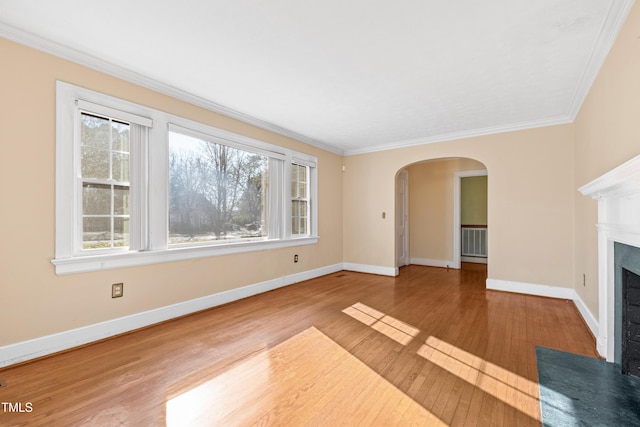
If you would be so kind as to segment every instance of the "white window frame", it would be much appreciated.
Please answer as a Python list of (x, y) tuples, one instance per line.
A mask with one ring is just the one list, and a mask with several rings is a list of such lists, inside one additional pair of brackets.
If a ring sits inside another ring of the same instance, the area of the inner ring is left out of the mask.
[[(103, 254), (124, 252), (146, 248), (146, 229), (143, 217), (146, 213), (147, 188), (143, 183), (143, 173), (146, 169), (146, 164), (148, 141), (148, 131), (153, 125), (153, 120), (123, 111), (113, 109), (79, 99), (78, 98), (74, 115), (74, 140), (73, 165), (67, 170), (72, 171), (74, 178), (76, 204), (75, 211), (75, 219), (70, 215), (64, 218), (65, 221), (72, 221), (75, 225), (72, 251), (75, 257), (91, 254)], [(130, 166), (130, 171), (135, 170), (137, 174), (129, 176), (131, 202), (129, 217), (130, 225), (138, 232), (130, 234), (128, 248), (115, 248), (83, 250), (83, 211), (82, 186), (85, 180), (81, 175), (81, 159), (79, 153), (82, 143), (80, 139), (80, 116), (84, 113), (129, 122), (130, 142), (130, 162), (135, 158), (139, 163), (133, 167)], [(134, 187), (138, 191), (131, 191)]]
[[(169, 132), (173, 132), (216, 144), (220, 144), (247, 152), (267, 156), (270, 160), (270, 187), (280, 191), (269, 191), (267, 206), (271, 213), (268, 217), (269, 225), (269, 236), (257, 239), (243, 239), (243, 242), (259, 242), (273, 240), (280, 240), (286, 237), (283, 233), (282, 205), (279, 201), (279, 192), (284, 189), (282, 180), (284, 176), (281, 169), (289, 157), (285, 150), (280, 149), (274, 150), (272, 146), (266, 145), (260, 141), (251, 140), (247, 138), (240, 138), (224, 133), (218, 129), (185, 119), (174, 118), (168, 125)], [(219, 242), (213, 243), (176, 244), (168, 247), (172, 249), (179, 248), (201, 246), (227, 245), (239, 242)], [(271, 207), (277, 205), (277, 210)]]
[[(56, 82), (56, 234), (54, 266), (57, 274), (64, 274), (102, 270), (230, 254), (318, 243), (317, 204), (318, 163), (315, 157), (136, 104), (66, 83)], [(281, 165), (277, 184), (279, 189), (271, 198), (269, 205), (278, 207), (269, 227), (276, 227), (276, 234), (265, 240), (222, 243), (203, 245), (168, 247), (168, 165), (169, 149), (168, 136), (171, 129), (195, 135), (208, 136), (231, 146), (267, 155)], [(91, 112), (145, 125), (139, 144), (132, 144), (130, 180), (131, 184), (131, 197), (138, 200), (131, 216), (131, 243), (128, 250), (92, 251), (79, 251), (78, 225), (81, 203), (78, 184), (80, 160), (78, 122), (79, 111)], [(310, 225), (308, 236), (291, 236), (291, 167), (292, 162), (309, 166), (310, 192)]]
[[(315, 221), (312, 219), (316, 218), (317, 212), (313, 210), (317, 207), (315, 201), (318, 193), (314, 189), (311, 183), (318, 178), (314, 175), (316, 172), (316, 164), (314, 160), (308, 159), (303, 159), (298, 157), (292, 159), (292, 164), (306, 167), (307, 175), (306, 179), (307, 181), (307, 196), (305, 200), (307, 201), (307, 233), (305, 234), (292, 235), (292, 238), (303, 238), (317, 233), (317, 228), (315, 228)], [(293, 203), (294, 198), (290, 197), (291, 203)], [(291, 209), (288, 210), (291, 216)], [(288, 194), (291, 194), (290, 190)]]

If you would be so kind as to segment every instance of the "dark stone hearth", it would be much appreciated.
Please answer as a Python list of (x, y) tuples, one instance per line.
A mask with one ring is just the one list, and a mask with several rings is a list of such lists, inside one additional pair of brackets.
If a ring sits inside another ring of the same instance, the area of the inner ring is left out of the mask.
[(621, 374), (619, 366), (599, 359), (587, 357), (541, 347), (537, 347), (536, 351), (542, 419), (543, 426), (548, 427), (589, 426), (640, 426), (640, 378)]

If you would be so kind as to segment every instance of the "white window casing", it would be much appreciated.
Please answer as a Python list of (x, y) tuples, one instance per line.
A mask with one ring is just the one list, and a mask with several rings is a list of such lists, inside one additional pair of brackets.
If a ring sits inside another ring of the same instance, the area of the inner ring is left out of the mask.
[[(317, 243), (317, 161), (315, 157), (163, 112), (62, 82), (57, 82), (56, 109), (56, 233), (54, 266), (57, 274), (65, 274), (198, 258)], [(203, 244), (172, 247), (168, 245), (169, 203), (169, 131), (175, 132), (268, 157), (269, 181), (266, 199), (268, 238), (262, 240), (225, 242), (212, 245)], [(130, 123), (130, 161), (129, 180), (130, 186), (129, 247), (108, 250), (82, 250), (82, 186), (80, 178), (79, 112), (91, 113)], [(291, 236), (291, 166), (292, 162), (309, 167), (309, 230), (306, 236)]]

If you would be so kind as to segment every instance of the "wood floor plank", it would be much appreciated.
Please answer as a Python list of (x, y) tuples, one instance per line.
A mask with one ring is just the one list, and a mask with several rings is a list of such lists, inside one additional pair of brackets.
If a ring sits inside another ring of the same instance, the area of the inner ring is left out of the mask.
[[(407, 265), (396, 278), (343, 271), (276, 290), (38, 360), (0, 370), (0, 378), (7, 386), (0, 388), (0, 402), (31, 402), (33, 410), (27, 414), (0, 410), (0, 426), (96, 425), (157, 425), (190, 420), (196, 425), (281, 425), (284, 419), (290, 425), (339, 425), (341, 420), (359, 420), (360, 425), (425, 425), (442, 422), (451, 426), (520, 425), (540, 426), (535, 346), (543, 346), (595, 357), (595, 342), (572, 302), (485, 290), (486, 269), (458, 270)], [(342, 311), (359, 303), (382, 314), (382, 323), (368, 325)], [(189, 397), (193, 390), (207, 390), (220, 396), (192, 418), (188, 416), (199, 399)], [(378, 397), (365, 381), (354, 376), (353, 371), (369, 372), (376, 383), (388, 386), (381, 394), (385, 400), (371, 405)], [(294, 340), (312, 327), (324, 337), (316, 346)], [(238, 377), (254, 378), (243, 387), (235, 382)], [(322, 360), (301, 365), (295, 365), (295, 360)], [(260, 407), (245, 402), (253, 400), (269, 403)], [(272, 374), (276, 368), (284, 376), (276, 381)]]

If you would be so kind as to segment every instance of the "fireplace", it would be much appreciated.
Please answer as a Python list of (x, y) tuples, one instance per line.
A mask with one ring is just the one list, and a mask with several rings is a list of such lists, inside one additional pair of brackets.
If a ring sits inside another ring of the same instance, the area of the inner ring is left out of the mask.
[(622, 365), (623, 325), (623, 270), (640, 275), (640, 157), (639, 155), (605, 174), (579, 189), (582, 194), (598, 200), (598, 287), (599, 311), (598, 326), (594, 333), (596, 335), (598, 352), (610, 362)]
[(614, 247), (615, 259), (615, 335), (621, 339), (615, 341), (614, 356), (615, 363), (621, 366), (622, 373), (640, 376), (640, 249), (619, 243), (615, 243)]

